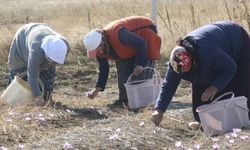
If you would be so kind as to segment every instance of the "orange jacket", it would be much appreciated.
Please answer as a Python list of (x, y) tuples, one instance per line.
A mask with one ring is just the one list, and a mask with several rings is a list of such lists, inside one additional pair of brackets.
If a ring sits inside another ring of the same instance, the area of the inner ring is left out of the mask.
[(153, 22), (148, 18), (141, 16), (132, 16), (130, 17), (129, 17), (114, 21), (107, 25), (104, 29), (106, 31), (109, 43), (113, 47), (119, 58), (123, 59), (127, 59), (132, 58), (137, 54), (137, 50), (132, 47), (122, 44), (120, 40), (119, 41), (119, 36), (118, 34), (120, 29), (123, 27), (132, 32), (133, 32), (142, 37), (147, 41), (148, 45), (148, 57), (153, 60), (160, 59), (160, 54), (161, 38), (150, 28), (153, 24)]

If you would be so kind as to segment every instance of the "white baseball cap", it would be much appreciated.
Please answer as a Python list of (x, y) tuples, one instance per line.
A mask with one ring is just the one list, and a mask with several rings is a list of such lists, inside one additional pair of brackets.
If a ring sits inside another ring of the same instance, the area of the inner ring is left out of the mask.
[(47, 35), (43, 40), (42, 45), (41, 43), (41, 48), (44, 50), (46, 57), (57, 63), (61, 64), (65, 64), (64, 63), (67, 53), (67, 49), (68, 49), (66, 44), (59, 36), (53, 35)]
[(97, 51), (96, 49), (100, 44), (102, 40), (102, 35), (101, 33), (96, 30), (98, 29), (93, 29), (95, 30), (92, 30), (86, 34), (83, 41), (86, 49), (87, 51), (87, 55), (90, 59), (91, 58), (95, 57)]

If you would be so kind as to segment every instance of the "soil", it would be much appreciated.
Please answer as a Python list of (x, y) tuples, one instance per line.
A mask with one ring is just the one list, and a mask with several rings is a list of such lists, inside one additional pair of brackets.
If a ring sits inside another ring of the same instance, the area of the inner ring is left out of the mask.
[[(160, 127), (157, 127), (150, 122), (150, 117), (153, 107), (151, 106), (134, 111), (129, 110), (121, 106), (111, 106), (117, 98), (117, 93), (116, 81), (110, 81), (105, 92), (102, 92), (94, 101), (86, 98), (84, 92), (90, 89), (91, 85), (82, 76), (86, 75), (81, 72), (77, 72), (72, 75), (71, 85), (64, 85), (57, 81), (55, 90), (53, 94), (53, 98), (57, 104), (44, 108), (27, 108), (11, 109), (7, 106), (3, 104), (1, 111), (2, 125), (4, 129), (1, 130), (0, 145), (10, 149), (42, 149), (46, 150), (71, 149), (135, 149), (143, 150), (152, 149), (186, 149), (190, 148), (195, 149), (193, 145), (200, 144), (201, 149), (212, 149), (213, 143), (212, 137), (208, 137), (200, 130), (193, 130), (188, 127), (188, 122), (193, 121), (191, 109), (191, 92), (190, 85), (186, 82), (182, 82), (178, 89), (177, 93), (168, 108), (165, 114)], [(222, 134), (218, 143), (222, 149), (248, 149), (249, 140), (243, 141), (235, 138), (235, 144), (230, 144)], [(182, 146), (177, 148), (174, 144), (178, 141), (182, 141)], [(28, 115), (32, 121), (24, 122), (24, 117)], [(13, 121), (7, 123), (6, 118), (10, 118), (10, 113)], [(240, 134), (249, 135), (248, 131), (245, 130)], [(36, 119), (39, 115), (44, 117), (44, 119)], [(16, 125), (18, 128), (13, 129)]]

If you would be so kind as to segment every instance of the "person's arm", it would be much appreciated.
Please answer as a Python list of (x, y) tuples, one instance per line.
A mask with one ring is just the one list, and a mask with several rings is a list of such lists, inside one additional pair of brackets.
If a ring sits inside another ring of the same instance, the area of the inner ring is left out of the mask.
[(212, 69), (217, 73), (217, 75), (216, 79), (212, 81), (212, 85), (214, 85), (219, 91), (225, 88), (229, 83), (234, 76), (236, 72), (237, 68), (236, 64), (232, 58), (228, 55), (224, 53), (220, 53), (222, 54), (217, 55), (214, 59), (211, 65)]
[(107, 81), (109, 72), (109, 67), (108, 60), (105, 58), (101, 58), (97, 56), (97, 58), (96, 56), (99, 66), (99, 72), (98, 77), (96, 83), (96, 87), (90, 91), (86, 92), (86, 96), (91, 99), (93, 99), (97, 96), (100, 91), (104, 91)]
[(137, 54), (135, 58), (135, 65), (145, 66), (146, 65), (147, 55), (148, 50), (147, 47), (147, 41), (143, 39), (143, 38), (136, 34), (127, 30), (128, 29), (122, 28), (119, 31), (119, 38), (121, 42), (125, 45), (131, 46), (137, 50)]
[(154, 112), (152, 114), (150, 120), (157, 126), (159, 126), (161, 121), (163, 117), (163, 115), (171, 101), (174, 94), (175, 93), (181, 79), (181, 77), (176, 73), (171, 69), (173, 68), (168, 68), (167, 72), (166, 73), (164, 81), (159, 95), (157, 101)]
[(41, 56), (38, 52), (38, 51), (31, 50), (28, 59), (27, 74), (28, 78), (28, 82), (32, 90), (32, 93), (34, 97), (41, 96), (42, 93), (41, 92), (39, 85), (39, 78), (40, 70), (40, 66), (42, 62), (43, 58), (39, 57)]
[(173, 97), (176, 91), (181, 79), (180, 75), (176, 73), (170, 68), (168, 68), (167, 72), (166, 72), (164, 80), (162, 85), (161, 90), (157, 99), (155, 108), (156, 110), (160, 110), (161, 112), (165, 112)]
[(96, 83), (96, 88), (98, 88), (101, 90), (99, 91), (104, 91), (104, 90), (106, 86), (107, 81), (109, 73), (109, 64), (107, 59), (105, 58), (103, 58), (97, 57), (97, 59), (99, 66), (99, 72), (98, 77)]

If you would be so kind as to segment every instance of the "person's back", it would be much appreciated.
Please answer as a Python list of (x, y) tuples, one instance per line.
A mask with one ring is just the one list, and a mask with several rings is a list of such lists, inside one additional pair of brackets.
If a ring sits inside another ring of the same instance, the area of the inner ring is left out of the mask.
[(243, 42), (242, 34), (240, 26), (235, 23), (231, 21), (219, 21), (214, 23), (203, 26), (191, 32), (186, 36), (189, 37), (193, 37), (196, 41), (198, 49), (200, 55), (205, 55), (208, 59), (210, 54), (212, 58), (214, 54), (215, 55), (216, 55), (222, 51), (226, 53), (231, 56), (232, 59), (237, 60), (239, 56), (240, 50), (242, 46)]
[[(17, 74), (18, 75), (28, 82), (31, 88), (34, 98), (43, 103), (43, 100), (51, 99), (51, 93), (53, 89), (54, 78), (55, 76), (56, 64), (64, 64), (67, 55), (70, 50), (69, 44), (66, 38), (62, 36), (55, 31), (49, 26), (45, 24), (39, 23), (28, 23), (30, 24), (23, 25), (16, 33), (14, 37), (10, 48), (8, 60), (9, 70), (8, 81), (9, 85)], [(41, 87), (38, 83), (38, 80), (41, 80), (43, 84), (43, 91), (41, 91)]]
[(8, 60), (8, 64), (11, 70), (12, 69), (16, 69), (20, 68), (27, 67), (29, 54), (31, 50), (35, 50), (38, 56), (39, 55), (44, 55), (44, 53), (40, 46), (43, 38), (48, 35), (56, 35), (57, 33), (48, 26), (48, 25), (40, 23), (30, 23), (21, 27), (17, 32), (13, 41), (12, 46), (9, 53)]

